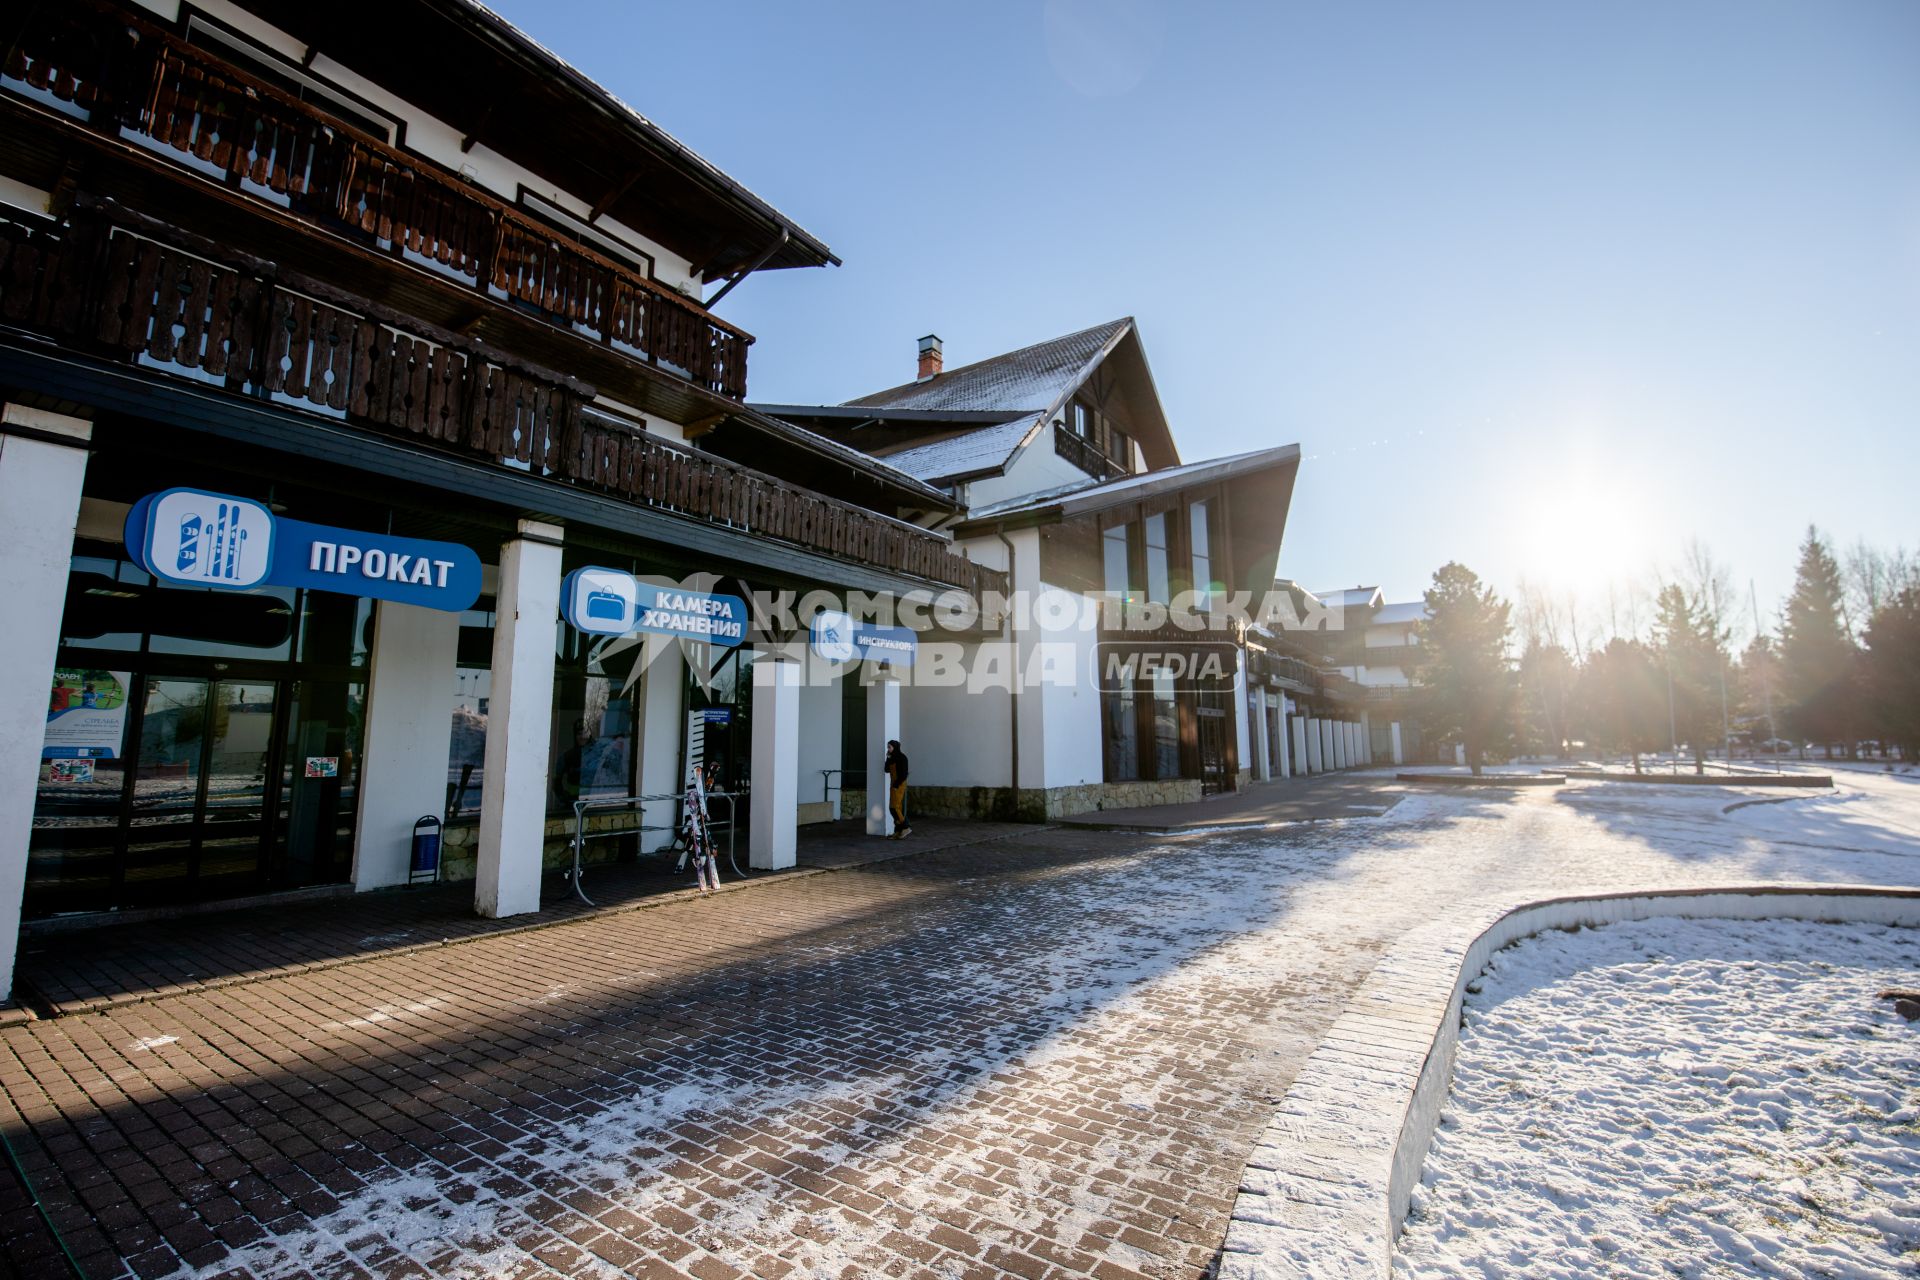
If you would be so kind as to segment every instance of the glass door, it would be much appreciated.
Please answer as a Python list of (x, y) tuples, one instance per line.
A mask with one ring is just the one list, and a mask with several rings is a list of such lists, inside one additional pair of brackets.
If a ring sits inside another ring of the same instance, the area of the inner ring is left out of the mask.
[(1232, 789), (1229, 775), (1228, 738), (1233, 731), (1229, 696), (1216, 691), (1203, 691), (1197, 696), (1195, 711), (1202, 790), (1209, 795)]
[(270, 876), (273, 888), (289, 888), (342, 881), (349, 877), (357, 806), (358, 751), (364, 712), (364, 685), (354, 681), (301, 679), (292, 683), (285, 721), (285, 743), (280, 766), (279, 811)]
[(212, 683), (207, 707), (204, 776), (197, 819), (196, 896), (215, 897), (245, 892), (260, 883), (269, 808), (270, 762), (278, 687), (273, 681), (219, 680)]
[(214, 897), (248, 891), (259, 883), (268, 810), (269, 765), (278, 692), (275, 682), (153, 676), (145, 684), (120, 887), (116, 897), (122, 905), (140, 906), (192, 897)]
[(116, 899), (133, 906), (181, 895), (192, 880), (197, 815), (204, 778), (209, 680), (191, 678), (148, 677), (143, 691), (138, 745), (133, 760), (131, 806)]

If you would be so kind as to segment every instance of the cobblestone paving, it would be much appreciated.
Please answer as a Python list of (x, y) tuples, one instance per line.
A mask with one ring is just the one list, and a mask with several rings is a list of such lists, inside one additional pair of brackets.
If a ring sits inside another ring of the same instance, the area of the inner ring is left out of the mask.
[[(1413, 796), (1385, 817), (1200, 838), (1058, 830), (335, 968), (0, 1030), (1, 1120), (90, 1276), (313, 1277), (492, 1276), (1200, 1277), (1213, 1267), (1245, 1155), (1319, 1034), (1392, 939), (1451, 904), (1529, 888), (1797, 879), (1913, 883), (1920, 868), (1920, 787), (1865, 776), (1842, 780), (1845, 804), (1719, 812), (1735, 795), (1671, 789)], [(0, 1225), (15, 1275), (58, 1276), (48, 1239), (11, 1186), (0, 1192)]]

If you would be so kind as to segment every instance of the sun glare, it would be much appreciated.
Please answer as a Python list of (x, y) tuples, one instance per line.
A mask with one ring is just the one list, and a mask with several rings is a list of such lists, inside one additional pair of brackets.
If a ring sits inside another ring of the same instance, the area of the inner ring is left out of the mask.
[(1619, 478), (1587, 470), (1546, 477), (1537, 476), (1516, 505), (1518, 521), (1511, 534), (1520, 542), (1518, 561), (1527, 580), (1551, 591), (1591, 598), (1605, 594), (1609, 583), (1624, 583), (1646, 570), (1653, 550), (1648, 537), (1649, 513), (1641, 496)]

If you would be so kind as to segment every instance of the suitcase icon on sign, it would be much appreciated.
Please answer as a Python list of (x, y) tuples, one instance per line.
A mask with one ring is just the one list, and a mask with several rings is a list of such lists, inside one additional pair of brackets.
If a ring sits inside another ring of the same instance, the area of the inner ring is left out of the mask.
[(624, 622), (627, 615), (627, 600), (619, 594), (608, 591), (593, 591), (588, 593), (586, 599), (585, 616), (590, 619)]

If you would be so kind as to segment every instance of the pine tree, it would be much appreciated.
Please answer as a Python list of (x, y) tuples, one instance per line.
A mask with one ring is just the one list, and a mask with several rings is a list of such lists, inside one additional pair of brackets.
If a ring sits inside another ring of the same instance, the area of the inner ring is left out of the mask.
[(1801, 550), (1795, 585), (1786, 603), (1782, 627), (1780, 659), (1784, 718), (1798, 740), (1822, 743), (1829, 755), (1836, 741), (1852, 746), (1856, 724), (1856, 649), (1845, 623), (1840, 569), (1815, 529), (1810, 526)]
[(1421, 720), (1425, 731), (1437, 738), (1458, 737), (1473, 775), (1480, 775), (1488, 755), (1511, 755), (1517, 686), (1507, 654), (1510, 607), (1464, 566), (1450, 562), (1435, 573), (1432, 587), (1425, 594), (1428, 616), (1422, 626), (1422, 661), (1414, 677), (1421, 688)]
[(1616, 637), (1590, 657), (1581, 675), (1580, 698), (1584, 736), (1607, 753), (1630, 755), (1635, 773), (1642, 773), (1641, 754), (1657, 750), (1669, 738), (1664, 678), (1658, 657), (1640, 641)]
[(1905, 760), (1920, 759), (1920, 588), (1907, 587), (1881, 605), (1873, 615), (1866, 629), (1865, 681), (1878, 731), (1884, 740), (1898, 745)]
[(1706, 746), (1722, 736), (1724, 641), (1705, 602), (1693, 599), (1678, 585), (1666, 585), (1657, 596), (1653, 643), (1666, 670), (1671, 735), (1691, 748), (1696, 774), (1703, 773)]

